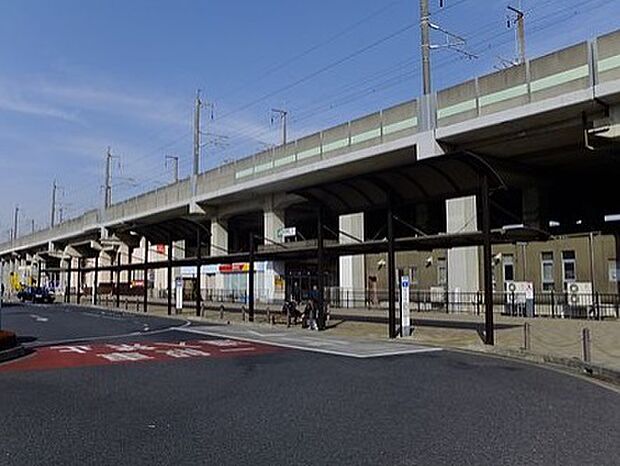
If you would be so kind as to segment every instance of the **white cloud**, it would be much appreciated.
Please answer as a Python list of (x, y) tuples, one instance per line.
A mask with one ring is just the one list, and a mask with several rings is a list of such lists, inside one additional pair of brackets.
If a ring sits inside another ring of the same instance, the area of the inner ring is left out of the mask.
[(164, 124), (181, 125), (186, 124), (189, 119), (190, 111), (190, 104), (162, 96), (150, 96), (129, 91), (122, 91), (104, 87), (98, 87), (80, 84), (71, 85), (42, 82), (35, 88), (37, 92), (46, 99), (56, 101), (62, 101), (66, 106), (82, 110), (112, 114), (136, 120), (154, 121)]
[(84, 123), (98, 116), (116, 116), (118, 121), (127, 121), (180, 127), (191, 122), (191, 103), (161, 95), (151, 95), (131, 89), (119, 89), (104, 85), (98, 86), (79, 82), (69, 83), (58, 83), (42, 77), (12, 79), (0, 78), (0, 110), (15, 112), (30, 115), (60, 119), (76, 123)]
[(73, 122), (78, 122), (76, 112), (68, 110), (60, 106), (40, 101), (36, 99), (25, 97), (26, 92), (22, 90), (7, 87), (0, 84), (0, 110), (42, 117), (61, 119)]

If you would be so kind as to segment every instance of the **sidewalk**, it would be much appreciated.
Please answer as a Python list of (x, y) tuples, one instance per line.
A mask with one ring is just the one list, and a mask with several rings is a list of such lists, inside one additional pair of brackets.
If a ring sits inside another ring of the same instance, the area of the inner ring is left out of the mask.
[[(620, 372), (620, 321), (610, 320), (606, 321), (512, 317), (495, 314), (495, 347), (490, 347), (483, 344), (484, 315), (464, 314), (449, 314), (437, 312), (412, 312), (414, 331), (413, 335), (400, 340), (414, 343), (489, 353), (504, 354), (538, 360), (565, 359), (567, 363), (583, 361), (582, 328), (590, 329), (591, 347), (591, 364), (600, 366)], [(327, 331), (329, 334), (374, 339), (387, 339), (387, 311), (363, 309), (332, 309)], [(199, 322), (243, 322), (240, 305), (224, 304), (225, 311), (221, 314), (215, 304), (205, 310), (203, 316), (196, 317), (194, 308), (184, 308), (183, 313), (175, 316)], [(165, 303), (149, 302), (149, 314), (167, 316), (167, 309)], [(266, 306), (258, 306), (254, 325), (270, 325), (265, 312)], [(524, 326), (529, 323), (530, 333), (529, 350), (524, 352)], [(285, 318), (277, 317), (277, 327), (285, 327)], [(280, 309), (271, 305), (272, 312)]]

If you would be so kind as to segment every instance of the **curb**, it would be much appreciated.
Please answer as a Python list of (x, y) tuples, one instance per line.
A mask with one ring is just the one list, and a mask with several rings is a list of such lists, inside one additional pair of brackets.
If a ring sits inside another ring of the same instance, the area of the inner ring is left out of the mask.
[(611, 384), (615, 386), (620, 386), (620, 370), (613, 369), (602, 365), (597, 364), (587, 363), (576, 358), (569, 358), (544, 354), (530, 353), (523, 350), (517, 350), (493, 347), (495, 348), (487, 350), (482, 349), (444, 346), (446, 350), (478, 355), (483, 355), (510, 359), (515, 361), (535, 364), (540, 366), (561, 371)]
[(615, 384), (620, 386), (620, 370), (613, 369), (603, 365), (588, 363), (576, 358), (570, 358), (545, 354), (539, 354), (526, 352), (522, 350), (514, 350), (497, 348), (489, 353), (524, 360), (541, 364), (545, 364), (562, 367), (596, 379)]
[(9, 350), (0, 351), (0, 363), (2, 363), (13, 360), (26, 355), (29, 352), (21, 345), (16, 346), (16, 347), (8, 349)]

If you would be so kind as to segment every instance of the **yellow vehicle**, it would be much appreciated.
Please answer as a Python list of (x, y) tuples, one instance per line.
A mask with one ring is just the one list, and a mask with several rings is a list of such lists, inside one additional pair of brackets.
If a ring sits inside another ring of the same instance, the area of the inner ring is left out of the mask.
[(10, 274), (10, 285), (11, 289), (15, 292), (19, 292), (22, 290), (23, 286), (21, 282), (20, 283), (20, 278), (19, 274), (12, 272)]

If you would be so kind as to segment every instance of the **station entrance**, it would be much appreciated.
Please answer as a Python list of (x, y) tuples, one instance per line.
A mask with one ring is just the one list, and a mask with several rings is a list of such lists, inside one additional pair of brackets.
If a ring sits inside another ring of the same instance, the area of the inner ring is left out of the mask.
[[(285, 268), (285, 300), (290, 301), (302, 302), (310, 299), (312, 290), (317, 290), (319, 285), (318, 266), (316, 259), (309, 259), (304, 261), (295, 261), (287, 262)], [(338, 273), (337, 262), (333, 260), (327, 260), (323, 274), (323, 282), (325, 289), (329, 289), (338, 285)]]

